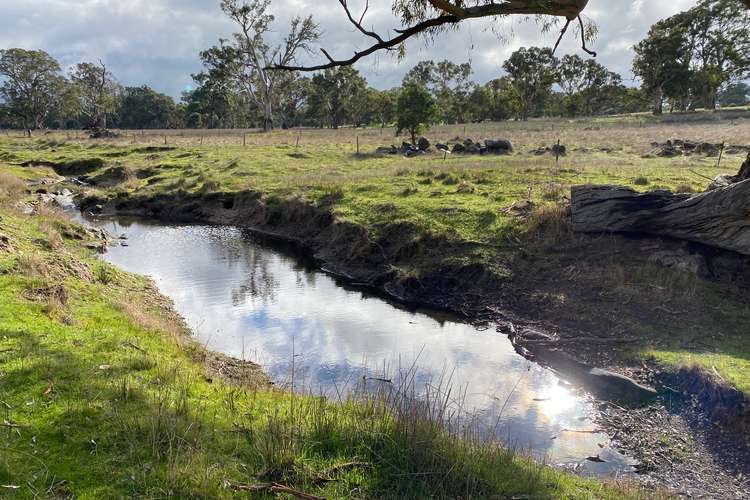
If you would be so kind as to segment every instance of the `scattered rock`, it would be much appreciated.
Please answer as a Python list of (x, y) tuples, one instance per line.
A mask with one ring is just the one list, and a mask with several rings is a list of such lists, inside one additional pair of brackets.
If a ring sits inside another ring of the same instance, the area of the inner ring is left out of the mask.
[(454, 153), (461, 153), (465, 152), (466, 148), (463, 144), (459, 143), (455, 143), (452, 149), (453, 154)]
[(424, 137), (420, 137), (417, 142), (417, 146), (420, 151), (428, 151), (431, 145), (429, 140)]
[(91, 129), (91, 132), (89, 136), (90, 139), (108, 139), (119, 138), (120, 134), (111, 131), (106, 129), (93, 128), (95, 129)]
[(13, 246), (11, 245), (10, 238), (4, 234), (0, 233), (0, 251), (10, 252), (13, 251)]
[(707, 190), (710, 191), (721, 188), (726, 187), (734, 183), (735, 176), (728, 174), (724, 174), (716, 177), (708, 186)]
[(496, 140), (487, 139), (485, 141), (485, 145), (488, 152), (496, 154), (509, 154), (513, 152), (513, 148), (512, 144), (509, 140), (505, 139), (494, 139)]
[[(722, 144), (676, 139), (671, 139), (663, 143), (655, 142), (650, 143), (653, 149), (643, 157), (675, 157), (683, 155), (692, 155), (697, 154), (711, 157), (718, 156), (723, 146)], [(732, 150), (736, 153), (741, 151), (744, 146), (731, 146)]]
[(387, 155), (395, 155), (399, 154), (399, 148), (393, 145), (389, 146), (382, 146), (377, 148), (376, 150), (376, 154)]
[(437, 143), (435, 146), (437, 150), (442, 151), (449, 151), (450, 149), (448, 145), (440, 143)]
[(536, 206), (534, 202), (530, 200), (522, 200), (514, 203), (502, 211), (505, 213), (505, 214), (518, 217), (525, 217), (529, 216)]

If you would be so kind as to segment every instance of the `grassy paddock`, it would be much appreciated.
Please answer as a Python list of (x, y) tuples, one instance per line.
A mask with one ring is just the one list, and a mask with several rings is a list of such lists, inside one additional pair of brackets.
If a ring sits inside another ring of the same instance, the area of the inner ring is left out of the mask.
[[(750, 144), (750, 121), (739, 111), (729, 119), (710, 113), (666, 116), (659, 121), (645, 114), (587, 120), (539, 120), (435, 127), (425, 135), (434, 142), (469, 136), (475, 140), (504, 137), (514, 142), (516, 153), (509, 156), (473, 156), (430, 154), (414, 158), (373, 155), (376, 146), (400, 142), (391, 129), (281, 130), (266, 134), (248, 131), (125, 131), (119, 140), (89, 140), (59, 132), (28, 140), (0, 136), (0, 161), (11, 174), (27, 178), (55, 174), (44, 162), (55, 162), (73, 173), (84, 172), (98, 184), (92, 191), (106, 197), (155, 196), (166, 194), (232, 193), (250, 189), (266, 193), (269, 202), (297, 197), (310, 201), (331, 203), (336, 218), (364, 226), (373, 239), (389, 233), (397, 224), (405, 224), (417, 234), (430, 234), (464, 244), (464, 251), (429, 260), (416, 258), (398, 263), (399, 272), (417, 277), (446, 266), (478, 264), (488, 269), (537, 316), (584, 329), (613, 331), (642, 339), (620, 354), (626, 359), (654, 358), (671, 366), (698, 365), (750, 395), (750, 347), (742, 326), (750, 323), (750, 310), (744, 292), (650, 264), (645, 252), (614, 237), (590, 238), (572, 234), (564, 206), (570, 185), (588, 183), (625, 184), (642, 191), (660, 188), (683, 192), (700, 192), (716, 174), (736, 171), (744, 155), (725, 154), (719, 167), (717, 157), (644, 158), (654, 143), (674, 138), (732, 144)], [(528, 152), (561, 139), (570, 153), (556, 162), (552, 155), (537, 156)], [(514, 202), (530, 199), (536, 206), (527, 218), (508, 210)], [(38, 168), (21, 168), (24, 162), (38, 162)]]
[(0, 173), (0, 427), (0, 496), (4, 498), (63, 498), (172, 497), (187, 498), (274, 497), (279, 488), (330, 498), (460, 498), (483, 497), (584, 498), (653, 498), (653, 494), (622, 484), (596, 482), (553, 470), (492, 444), (478, 442), (471, 428), (453, 433), (441, 393), (426, 394), (408, 380), (398, 387), (363, 393), (355, 399), (337, 402), (272, 390), (258, 378), (241, 380), (240, 386), (223, 382), (206, 367), (206, 352), (186, 339), (186, 329), (148, 280), (111, 267), (82, 246), (94, 236), (55, 211), (39, 206), (27, 216), (15, 208), (19, 197), (27, 196), (16, 177)]

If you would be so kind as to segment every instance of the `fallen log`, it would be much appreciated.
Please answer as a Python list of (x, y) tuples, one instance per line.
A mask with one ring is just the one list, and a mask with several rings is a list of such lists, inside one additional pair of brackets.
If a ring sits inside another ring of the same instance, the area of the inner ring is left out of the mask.
[(574, 186), (571, 191), (571, 210), (573, 231), (585, 233), (606, 232), (638, 233), (682, 239), (734, 251), (744, 255), (750, 255), (750, 179), (748, 179), (696, 195), (678, 194), (663, 190), (640, 193), (626, 187), (601, 185), (590, 185)]

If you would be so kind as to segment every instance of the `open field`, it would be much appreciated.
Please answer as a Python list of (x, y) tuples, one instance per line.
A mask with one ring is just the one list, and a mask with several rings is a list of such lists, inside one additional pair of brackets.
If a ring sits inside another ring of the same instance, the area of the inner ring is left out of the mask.
[[(626, 485), (602, 484), (541, 466), (491, 444), (480, 444), (469, 435), (446, 433), (439, 406), (418, 410), (407, 397), (376, 395), (362, 400), (339, 403), (272, 390), (254, 366), (238, 367), (228, 382), (215, 373), (223, 362), (189, 341), (185, 327), (148, 280), (103, 264), (87, 246), (98, 246), (100, 235), (70, 222), (64, 215), (37, 202), (20, 180), (51, 174), (48, 170), (4, 165), (0, 169), (0, 409), (3, 439), (0, 449), (0, 495), (4, 498), (58, 498), (173, 497), (188, 498), (273, 497), (284, 490), (333, 498), (515, 497), (529, 495), (540, 498), (654, 498), (653, 490), (647, 493)], [(83, 157), (86, 152), (99, 155), (119, 151), (110, 147), (48, 146), (35, 142), (32, 149), (20, 149), (14, 144), (3, 143), (3, 154)], [(19, 201), (34, 209), (28, 215), (18, 208)], [(170, 151), (161, 161), (184, 153)], [(136, 153), (131, 159), (148, 163)]]
[[(621, 353), (621, 359), (655, 359), (675, 368), (696, 364), (750, 395), (750, 347), (743, 328), (750, 322), (747, 296), (729, 284), (712, 282), (687, 273), (658, 267), (648, 261), (647, 252), (633, 251), (633, 241), (572, 235), (563, 208), (569, 185), (591, 183), (624, 184), (639, 190), (662, 189), (700, 192), (716, 174), (736, 171), (743, 154), (724, 154), (719, 168), (717, 156), (641, 157), (652, 149), (651, 143), (674, 138), (732, 144), (750, 144), (750, 119), (673, 123), (656, 122), (644, 115), (587, 121), (532, 121), (525, 123), (477, 124), (437, 127), (426, 134), (432, 142), (468, 137), (478, 140), (504, 136), (513, 142), (517, 153), (509, 156), (481, 156), (429, 154), (415, 158), (373, 155), (375, 147), (400, 142), (389, 129), (280, 131), (267, 134), (207, 131), (135, 132), (113, 140), (67, 140), (65, 131), (30, 140), (0, 139), (0, 158), (14, 174), (29, 177), (55, 174), (48, 165), (58, 164), (58, 173), (85, 174), (95, 186), (85, 191), (104, 200), (155, 200), (168, 195), (198, 199), (251, 191), (263, 194), (266, 212), (284, 212), (289, 199), (329, 208), (335, 219), (364, 228), (371, 241), (398, 240), (401, 254), (388, 264), (401, 276), (423, 277), (449, 269), (481, 266), (521, 310), (535, 319), (549, 320), (562, 329), (614, 332), (642, 340)], [(553, 144), (559, 139), (570, 151), (556, 163), (553, 155), (536, 156), (528, 151)], [(436, 241), (455, 243), (450, 251), (436, 255), (419, 246), (425, 234)], [(530, 198), (536, 206), (529, 215), (507, 210), (513, 203)], [(20, 164), (41, 165), (30, 169)]]

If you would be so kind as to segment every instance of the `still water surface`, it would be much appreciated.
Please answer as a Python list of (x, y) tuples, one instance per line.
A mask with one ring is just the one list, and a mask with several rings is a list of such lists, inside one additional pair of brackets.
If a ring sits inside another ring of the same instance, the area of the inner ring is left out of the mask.
[[(289, 384), (293, 358), (295, 389), (331, 394), (363, 376), (390, 376), (415, 364), (419, 385), (449, 381), (465, 408), (508, 443), (552, 463), (563, 464), (594, 474), (629, 473), (632, 462), (609, 447), (609, 438), (601, 433), (584, 432), (597, 429), (590, 419), (594, 409), (591, 400), (562, 383), (554, 374), (516, 354), (507, 337), (492, 330), (480, 331), (448, 315), (422, 310), (410, 310), (361, 290), (345, 286), (284, 249), (259, 241), (249, 231), (231, 227), (162, 225), (121, 219), (90, 221), (116, 235), (126, 235), (126, 246), (112, 247), (103, 258), (127, 270), (153, 277), (161, 292), (170, 297), (199, 340), (213, 350), (260, 363), (278, 384)], [(597, 455), (607, 463), (593, 462), (585, 458)]]

